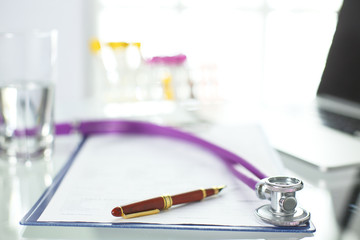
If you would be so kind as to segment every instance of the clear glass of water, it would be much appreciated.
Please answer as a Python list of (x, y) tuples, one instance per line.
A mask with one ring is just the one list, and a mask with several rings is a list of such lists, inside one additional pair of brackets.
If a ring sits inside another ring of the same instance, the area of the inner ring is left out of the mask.
[(45, 157), (50, 156), (53, 148), (54, 134), (54, 125), (53, 115), (54, 107), (55, 69), (57, 32), (53, 30), (46, 32), (36, 31), (16, 33), (0, 33), (0, 159), (21, 162), (30, 160), (41, 159)]

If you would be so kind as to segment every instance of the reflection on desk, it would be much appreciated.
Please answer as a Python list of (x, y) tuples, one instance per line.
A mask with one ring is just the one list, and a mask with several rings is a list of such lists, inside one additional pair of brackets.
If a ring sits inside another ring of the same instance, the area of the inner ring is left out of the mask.
[(52, 182), (55, 175), (68, 158), (80, 139), (79, 136), (74, 135), (69, 137), (56, 139), (62, 144), (55, 145), (59, 147), (55, 149), (55, 154), (52, 158), (46, 159), (42, 159), (30, 162), (23, 163), (18, 164), (4, 161), (5, 160), (0, 159), (0, 240), (10, 240), (21, 239), (20, 232), (21, 228), (19, 224), (19, 221), (34, 204), (45, 190)]
[(1, 194), (0, 197), (1, 201), (0, 208), (0, 229), (1, 234), (4, 239), (17, 239), (18, 237), (19, 220), (32, 206), (42, 193), (46, 187), (51, 184), (54, 171), (52, 162), (48, 159), (25, 164), (12, 164), (2, 161), (0, 163), (0, 190)]

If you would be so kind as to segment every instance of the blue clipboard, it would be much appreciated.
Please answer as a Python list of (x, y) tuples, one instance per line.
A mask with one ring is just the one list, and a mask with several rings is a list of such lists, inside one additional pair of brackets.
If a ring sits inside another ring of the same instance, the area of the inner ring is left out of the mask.
[(306, 225), (298, 227), (284, 227), (268, 226), (264, 227), (244, 226), (233, 226), (213, 225), (191, 224), (160, 224), (138, 223), (131, 223), (127, 222), (121, 223), (110, 223), (88, 222), (73, 222), (51, 221), (43, 222), (45, 221), (38, 221), (39, 218), (56, 192), (59, 186), (74, 162), (82, 148), (87, 141), (89, 137), (84, 137), (74, 152), (64, 166), (56, 176), (53, 182), (46, 190), (39, 199), (19, 223), (25, 226), (68, 227), (74, 227), (97, 228), (102, 229), (99, 231), (104, 231), (104, 229), (117, 229), (116, 231), (123, 229), (127, 231), (135, 230), (139, 230), (141, 229), (145, 231), (150, 230), (179, 230), (203, 232), (209, 232), (223, 234), (238, 234), (245, 233), (255, 236), (259, 233), (274, 234), (288, 234), (298, 236), (311, 236), (316, 230), (314, 226), (311, 222)]

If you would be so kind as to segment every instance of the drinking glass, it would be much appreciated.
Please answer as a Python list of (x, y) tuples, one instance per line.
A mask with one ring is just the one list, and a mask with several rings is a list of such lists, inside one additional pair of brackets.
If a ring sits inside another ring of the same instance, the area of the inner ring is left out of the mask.
[(54, 77), (55, 73), (54, 69), (56, 57), (56, 48), (57, 32), (53, 30), (48, 32), (37, 31), (5, 33), (0, 33), (0, 159), (16, 161), (24, 161), (38, 159), (51, 155), (54, 138), (54, 123), (53, 116), (55, 81)]

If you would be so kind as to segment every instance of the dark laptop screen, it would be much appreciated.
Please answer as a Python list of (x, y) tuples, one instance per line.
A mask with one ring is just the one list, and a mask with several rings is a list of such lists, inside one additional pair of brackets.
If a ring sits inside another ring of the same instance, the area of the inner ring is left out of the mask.
[(318, 90), (318, 96), (330, 96), (340, 98), (358, 103), (360, 104), (360, 0), (344, 0), (343, 5), (340, 11), (336, 30), (331, 47), (330, 48), (326, 64)]

